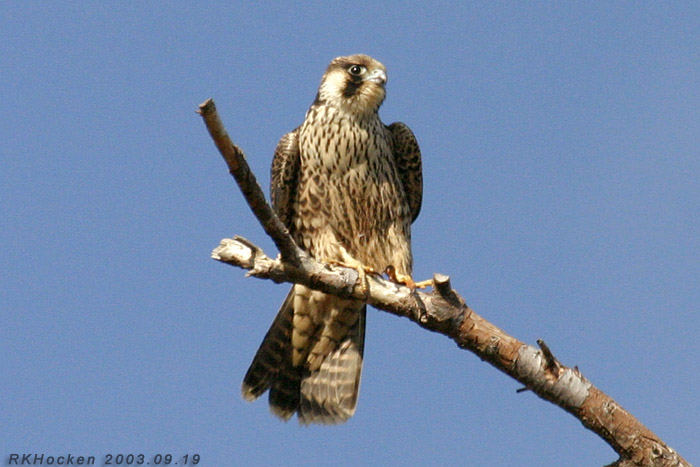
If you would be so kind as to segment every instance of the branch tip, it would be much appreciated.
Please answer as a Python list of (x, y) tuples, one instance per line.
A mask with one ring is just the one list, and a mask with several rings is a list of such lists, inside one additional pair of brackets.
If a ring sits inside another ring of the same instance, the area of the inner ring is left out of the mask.
[(203, 115), (210, 112), (214, 111), (215, 113), (216, 109), (214, 102), (212, 98), (209, 98), (199, 105), (198, 110), (195, 112), (199, 114), (199, 115)]
[(435, 289), (441, 296), (446, 297), (452, 294), (452, 289), (450, 279), (450, 277), (446, 275), (438, 273), (433, 274), (433, 284)]

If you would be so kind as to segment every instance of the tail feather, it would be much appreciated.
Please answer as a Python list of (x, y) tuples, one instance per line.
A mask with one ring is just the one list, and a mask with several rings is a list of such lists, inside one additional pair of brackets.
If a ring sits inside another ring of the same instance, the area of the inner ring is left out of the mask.
[(325, 357), (318, 371), (313, 372), (304, 378), (301, 383), (301, 403), (299, 411), (299, 420), (301, 424), (317, 423), (326, 424), (336, 424), (345, 422), (354, 414), (358, 398), (363, 358), (366, 306), (362, 306), (358, 319), (335, 350)]
[(293, 313), (294, 288), (292, 287), (270, 328), (265, 336), (244, 378), (241, 389), (243, 398), (248, 401), (252, 401), (256, 399), (271, 387), (281, 368), (286, 367), (284, 363), (288, 358), (292, 327)]
[(243, 380), (242, 389), (243, 398), (249, 401), (255, 400), (269, 389), (269, 402), (272, 413), (286, 421), (297, 412), (300, 424), (320, 423), (325, 424), (337, 424), (345, 422), (354, 414), (357, 402), (363, 358), (366, 310), (366, 305), (361, 305), (358, 311), (359, 317), (348, 329), (347, 333), (330, 353), (324, 357), (318, 370), (310, 371), (308, 365), (293, 366), (292, 361), (292, 348), (291, 339), (293, 324), (295, 287), (287, 296), (256, 354)]
[(302, 372), (302, 367), (295, 367), (288, 365), (284, 370), (277, 373), (276, 377), (272, 382), (269, 394), (269, 405), (272, 413), (286, 421), (298, 410), (300, 403), (300, 392)]

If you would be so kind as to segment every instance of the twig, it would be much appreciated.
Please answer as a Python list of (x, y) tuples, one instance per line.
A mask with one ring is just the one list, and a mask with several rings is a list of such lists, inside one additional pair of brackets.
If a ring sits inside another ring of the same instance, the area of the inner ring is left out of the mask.
[(251, 209), (267, 234), (271, 237), (285, 261), (293, 265), (298, 266), (300, 262), (300, 250), (295, 244), (291, 236), (286, 228), (275, 214), (270, 206), (266, 201), (263, 192), (248, 165), (244, 154), (241, 149), (232, 142), (225, 129), (220, 119), (213, 100), (209, 99), (200, 105), (197, 113), (201, 115), (211, 136), (243, 194)]
[[(374, 307), (411, 320), (423, 327), (453, 339), (460, 348), (467, 349), (518, 381), (540, 397), (557, 405), (578, 418), (582, 424), (605, 440), (621, 456), (614, 466), (690, 466), (684, 459), (608, 396), (591, 384), (579, 371), (562, 365), (542, 340), (538, 341), (541, 350), (522, 343), (476, 314), (451, 287), (449, 277), (438, 274), (434, 275), (435, 293), (415, 291), (375, 276), (368, 276), (368, 295), (357, 284), (357, 273), (352, 269), (328, 266), (317, 262), (298, 249), (265, 200), (246, 163), (242, 151), (230, 141), (219, 119), (212, 100), (200, 105), (200, 113), (252, 210), (280, 250), (282, 258), (274, 260), (265, 255), (259, 247), (244, 239), (225, 239), (212, 253), (213, 259), (248, 270), (248, 275), (277, 282), (299, 283), (330, 294), (361, 299)], [(250, 175), (236, 175), (241, 169)]]
[(541, 339), (537, 339), (537, 343), (541, 350), (545, 359), (546, 365), (547, 370), (551, 372), (554, 377), (559, 377), (559, 369), (561, 365), (555, 357), (545, 342)]

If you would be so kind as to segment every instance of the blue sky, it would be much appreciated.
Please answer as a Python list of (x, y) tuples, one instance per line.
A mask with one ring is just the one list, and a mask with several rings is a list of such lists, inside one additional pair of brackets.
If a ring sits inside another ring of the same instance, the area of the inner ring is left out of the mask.
[(265, 399), (249, 405), (238, 394), (241, 380), (288, 287), (254, 279), (208, 258), (220, 239), (240, 234), (277, 254), (247, 208), (194, 110), (212, 96), (232, 137), (244, 150), (264, 187), (276, 140), (301, 122), (328, 61), (338, 55), (367, 52), (389, 68), (388, 97), (380, 113), (385, 122), (405, 121), (417, 135), (423, 152), (425, 184), (423, 211), (414, 226), (415, 277), (421, 279), (443, 272), (477, 312), (524, 342), (544, 339), (563, 363), (574, 366), (693, 463), (700, 463), (700, 377), (697, 370), (700, 322), (700, 7), (695, 2), (595, 4), (510, 2), (420, 3), (359, 1), (340, 6), (322, 2), (287, 5), (260, 2), (156, 3), (5, 2), (0, 8), (0, 95), (3, 106), (0, 183), (0, 346), (1, 350), (0, 456), (21, 452), (104, 456), (109, 453), (200, 454), (202, 465), (602, 465), (615, 459), (614, 452), (570, 415), (529, 393), (515, 394), (520, 385), (438, 335), (381, 312), (369, 311), (363, 380), (357, 415), (344, 426), (303, 428), (271, 417)]

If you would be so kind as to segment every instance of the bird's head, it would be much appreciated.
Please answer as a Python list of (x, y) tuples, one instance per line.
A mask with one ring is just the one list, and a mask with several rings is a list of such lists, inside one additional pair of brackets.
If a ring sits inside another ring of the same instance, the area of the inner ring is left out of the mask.
[(317, 101), (322, 101), (326, 104), (339, 107), (358, 115), (376, 112), (385, 98), (385, 85), (387, 81), (386, 68), (382, 63), (366, 55), (360, 54), (335, 58), (331, 62), (322, 78), (317, 97)]

